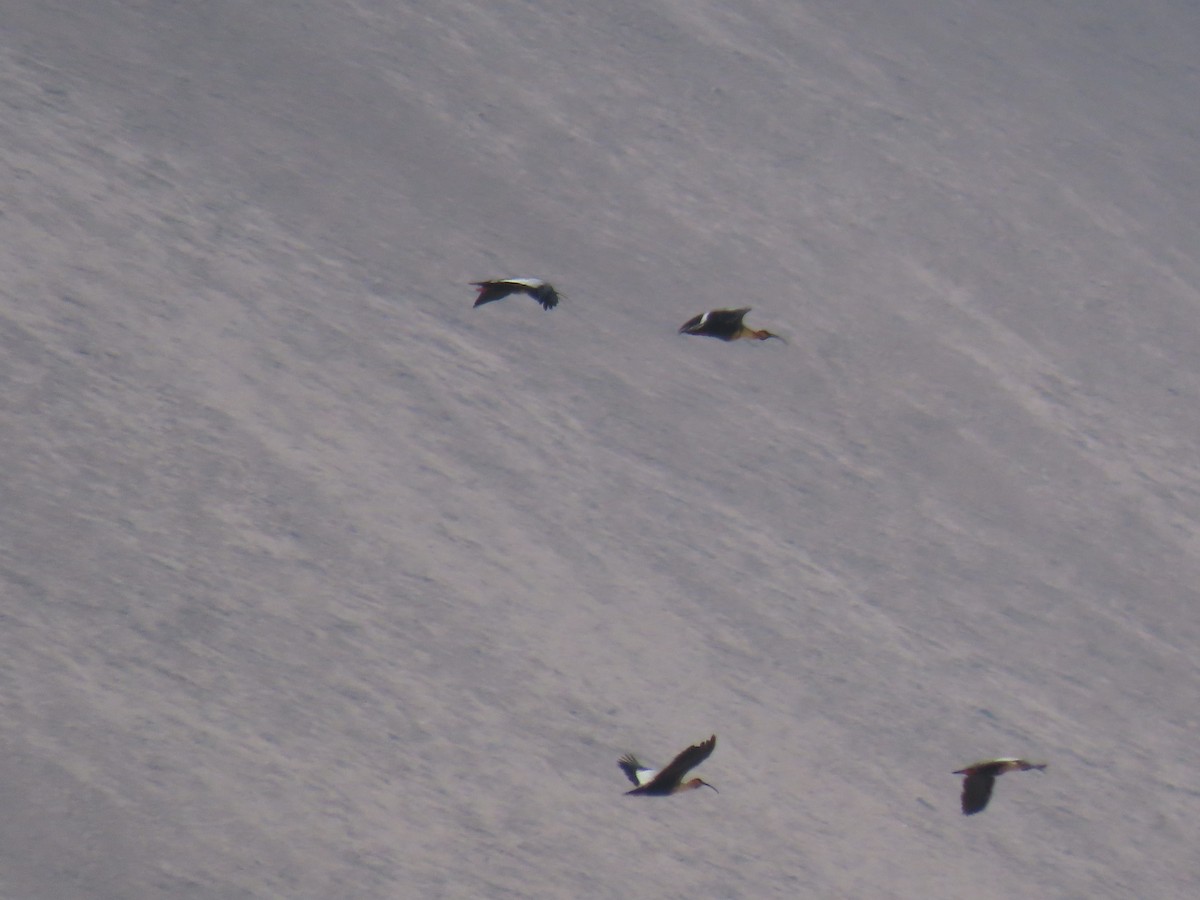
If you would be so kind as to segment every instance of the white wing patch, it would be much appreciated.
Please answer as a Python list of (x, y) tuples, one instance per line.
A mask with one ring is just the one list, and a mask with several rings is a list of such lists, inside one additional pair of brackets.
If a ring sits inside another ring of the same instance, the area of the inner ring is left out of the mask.
[(658, 770), (646, 768), (639, 768), (634, 771), (638, 782), (638, 786), (642, 786), (652, 781), (658, 775)]

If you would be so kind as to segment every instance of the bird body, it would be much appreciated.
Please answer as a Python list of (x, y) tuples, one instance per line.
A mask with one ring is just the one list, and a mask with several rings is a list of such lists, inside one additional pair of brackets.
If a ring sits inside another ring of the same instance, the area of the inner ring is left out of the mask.
[(744, 317), (752, 308), (740, 308), (738, 309), (718, 309), (703, 313), (692, 318), (679, 328), (679, 333), (712, 337), (730, 342), (742, 338), (756, 340), (764, 340), (774, 338), (783, 341), (783, 338), (768, 331), (751, 329), (743, 323)]
[(993, 790), (996, 777), (1008, 771), (1046, 770), (1046, 763), (1033, 763), (1023, 759), (1005, 757), (979, 761), (953, 773), (965, 775), (961, 799), (963, 815), (970, 815), (980, 812), (987, 806)]
[(687, 772), (701, 763), (712, 753), (717, 739), (714, 734), (708, 739), (681, 752), (663, 770), (655, 770), (642, 766), (633, 755), (627, 754), (618, 759), (618, 765), (636, 787), (626, 793), (631, 795), (664, 796), (701, 787), (716, 788), (699, 778), (694, 778), (684, 782), (683, 777)]
[(525, 293), (540, 303), (547, 311), (558, 305), (560, 296), (552, 285), (540, 278), (521, 277), (517, 278), (485, 280), (470, 283), (480, 290), (473, 306), (475, 307), (502, 299), (514, 293)]

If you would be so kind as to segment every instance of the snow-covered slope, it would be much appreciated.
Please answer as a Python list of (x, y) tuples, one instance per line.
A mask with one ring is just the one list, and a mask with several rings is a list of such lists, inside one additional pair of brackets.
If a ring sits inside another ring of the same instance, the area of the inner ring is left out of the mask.
[[(1200, 177), (1200, 11), (1192, 3), (741, 0), (408, 2), (398, 0), (13, 3), (0, 10), (0, 346), (3, 527), (0, 531), (0, 895), (16, 898), (645, 897), (1191, 898), (1200, 879), (1196, 858), (1200, 535)], [(652, 766), (715, 731), (718, 747), (699, 774), (720, 788), (666, 800), (628, 798), (616, 757), (630, 750)], [(964, 819), (953, 769), (993, 754), (1043, 758), (1048, 772), (1005, 775), (987, 812)], [(749, 321), (791, 341), (729, 344), (675, 334), (689, 316), (719, 306), (753, 306)], [(472, 279), (529, 275), (549, 278), (567, 297), (550, 313), (521, 296), (472, 310)]]

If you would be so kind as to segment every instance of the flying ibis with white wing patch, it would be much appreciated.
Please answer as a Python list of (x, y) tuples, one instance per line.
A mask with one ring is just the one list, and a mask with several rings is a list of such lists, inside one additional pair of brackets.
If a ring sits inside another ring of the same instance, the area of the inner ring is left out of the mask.
[(634, 785), (634, 789), (626, 792), (630, 795), (665, 796), (702, 787), (708, 787), (719, 793), (715, 787), (699, 778), (682, 781), (685, 774), (708, 758), (715, 748), (716, 738), (714, 734), (709, 739), (683, 750), (662, 770), (655, 770), (642, 766), (633, 754), (626, 754), (619, 759), (618, 765)]
[(470, 283), (480, 290), (473, 306), (476, 307), (502, 299), (514, 293), (524, 293), (539, 302), (547, 311), (558, 305), (561, 296), (551, 284), (540, 278), (522, 277), (520, 278), (494, 279)]
[(682, 325), (677, 332), (685, 334), (711, 337), (726, 341), (732, 341), (740, 339), (761, 340), (772, 338), (788, 343), (780, 335), (774, 334), (764, 329), (752, 329), (744, 324), (743, 319), (752, 308), (716, 309), (697, 315)]

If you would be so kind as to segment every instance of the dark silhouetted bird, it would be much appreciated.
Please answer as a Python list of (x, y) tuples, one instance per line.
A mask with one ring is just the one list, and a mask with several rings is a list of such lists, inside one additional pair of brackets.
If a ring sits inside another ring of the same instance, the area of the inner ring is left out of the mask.
[(488, 280), (471, 283), (480, 290), (473, 307), (502, 299), (514, 293), (525, 293), (540, 303), (547, 311), (558, 305), (560, 296), (552, 285), (540, 278), (511, 278)]
[(1033, 763), (1017, 758), (998, 758), (977, 762), (953, 773), (965, 775), (961, 799), (963, 814), (970, 815), (980, 812), (987, 806), (992, 793), (996, 777), (1006, 772), (1012, 771), (1043, 770), (1047, 768), (1046, 763)]
[(699, 778), (682, 781), (685, 774), (708, 758), (715, 748), (716, 738), (714, 734), (709, 739), (682, 751), (661, 772), (643, 767), (634, 756), (628, 753), (619, 759), (618, 764), (636, 788), (625, 793), (633, 795), (663, 796), (707, 786), (716, 791), (715, 787)]
[(786, 342), (782, 337), (765, 330), (752, 329), (743, 324), (743, 318), (751, 308), (713, 310), (696, 316), (679, 328), (679, 333), (712, 337), (727, 341), (732, 341), (742, 338), (758, 340), (773, 338)]

